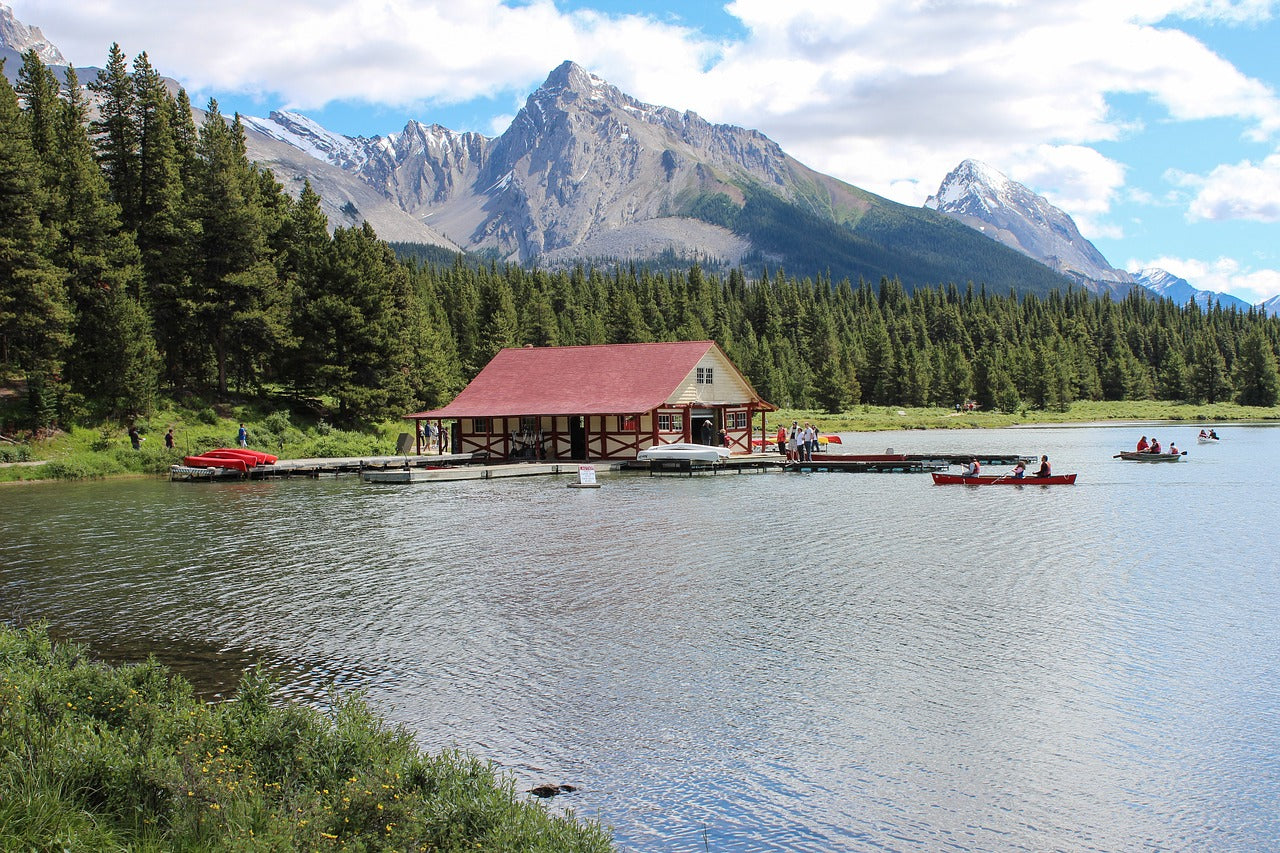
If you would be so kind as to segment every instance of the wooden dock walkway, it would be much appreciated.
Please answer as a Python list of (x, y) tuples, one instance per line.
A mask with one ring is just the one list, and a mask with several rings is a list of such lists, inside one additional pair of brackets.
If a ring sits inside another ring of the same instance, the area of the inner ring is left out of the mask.
[(332, 476), (356, 473), (367, 483), (409, 483), (496, 479), (511, 477), (576, 474), (581, 464), (592, 464), (597, 470), (683, 476), (779, 472), (802, 473), (925, 473), (967, 463), (973, 455), (984, 465), (1012, 465), (1018, 461), (1031, 462), (1033, 458), (1011, 454), (815, 454), (812, 461), (793, 462), (774, 452), (735, 456), (714, 463), (681, 460), (592, 462), (583, 463), (576, 461), (487, 463), (483, 454), (409, 455), (296, 459), (256, 466), (244, 474), (234, 470), (173, 465), (170, 469), (171, 481), (217, 481)]
[[(576, 475), (582, 463), (574, 462), (547, 463), (535, 462), (514, 462), (498, 464), (474, 464), (444, 467), (383, 469), (366, 468), (361, 474), (362, 481), (373, 483), (392, 483), (397, 484), (467, 480), (483, 480), (533, 476), (558, 475)], [(592, 462), (596, 471), (618, 470), (623, 463)]]
[(235, 470), (174, 465), (170, 467), (170, 480), (195, 480), (199, 481), (333, 476), (343, 474), (358, 474), (372, 470), (411, 470), (431, 468), (451, 468), (469, 465), (482, 457), (477, 454), (445, 454), (441, 455), (409, 455), (283, 459), (273, 464), (253, 466), (244, 474)]

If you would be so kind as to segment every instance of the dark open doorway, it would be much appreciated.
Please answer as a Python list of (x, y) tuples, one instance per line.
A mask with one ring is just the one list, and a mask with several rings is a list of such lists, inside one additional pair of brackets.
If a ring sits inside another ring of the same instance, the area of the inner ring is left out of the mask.
[(575, 460), (587, 460), (587, 442), (583, 416), (570, 416), (569, 421), (570, 447), (570, 457)]

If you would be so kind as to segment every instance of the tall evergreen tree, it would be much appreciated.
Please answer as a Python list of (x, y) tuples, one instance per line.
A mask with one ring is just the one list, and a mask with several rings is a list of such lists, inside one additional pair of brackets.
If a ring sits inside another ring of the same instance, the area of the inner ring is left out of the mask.
[(1228, 376), (1227, 365), (1216, 339), (1208, 329), (1204, 328), (1196, 335), (1192, 348), (1192, 357), (1188, 373), (1188, 384), (1192, 398), (1197, 401), (1212, 403), (1224, 399), (1230, 395), (1232, 389)]
[(98, 413), (117, 417), (150, 411), (157, 390), (158, 360), (148, 316), (136, 298), (142, 273), (138, 251), (130, 233), (122, 231), (118, 207), (109, 199), (107, 185), (93, 157), (92, 146), (86, 132), (86, 109), (74, 68), (67, 69), (67, 90), (58, 121), (53, 168), (59, 179), (57, 189), (59, 230), (54, 260), (70, 274), (68, 285), (75, 314), (74, 345), (68, 358), (68, 378), (78, 398), (86, 399)]
[(39, 180), (40, 164), (32, 147), (26, 118), (19, 108), (17, 94), (2, 73), (4, 60), (0, 60), (0, 364), (25, 374), (33, 427), (43, 428), (56, 423), (58, 402), (63, 389), (63, 364), (71, 341), (70, 328), (72, 316), (65, 288), (66, 273), (48, 260), (54, 234), (41, 223), (40, 214), (48, 197)]
[(200, 235), (192, 295), (193, 314), (215, 361), (217, 393), (226, 395), (232, 374), (241, 384), (258, 382), (261, 366), (277, 357), (283, 333), (286, 307), (278, 286), (276, 270), (268, 255), (259, 211), (253, 203), (258, 190), (256, 173), (245, 158), (243, 134), (238, 122), (227, 125), (215, 101), (211, 101), (199, 138), (199, 178), (194, 208)]
[(131, 224), (137, 221), (136, 211), (138, 195), (137, 172), (137, 135), (133, 119), (134, 107), (134, 90), (125, 56), (118, 43), (113, 43), (110, 49), (107, 63), (88, 87), (98, 95), (99, 116), (90, 125), (95, 139), (98, 159), (103, 169), (114, 200), (122, 209), (124, 222)]
[(1261, 327), (1255, 327), (1243, 338), (1235, 366), (1235, 383), (1238, 390), (1238, 400), (1242, 405), (1272, 407), (1280, 401), (1280, 373), (1275, 352)]

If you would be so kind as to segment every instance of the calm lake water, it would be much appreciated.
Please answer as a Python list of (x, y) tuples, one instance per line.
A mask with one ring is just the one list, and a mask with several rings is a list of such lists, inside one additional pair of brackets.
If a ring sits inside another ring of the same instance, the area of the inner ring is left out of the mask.
[[(828, 474), (695, 477), (607, 476), (601, 490), (567, 490), (565, 477), (380, 487), (346, 479), (207, 484), (134, 481), (0, 488), (0, 620), (48, 619), (55, 632), (118, 659), (156, 653), (211, 695), (227, 688), (247, 664), (265, 662), (293, 697), (325, 706), (332, 687), (363, 690), (384, 716), (411, 729), (425, 748), (461, 747), (505, 767), (523, 789), (546, 782), (581, 788), (549, 803), (613, 825), (619, 848), (632, 851), (1259, 850), (1280, 848), (1280, 533), (1280, 427), (1222, 425), (1220, 446), (1197, 446), (1194, 426), (1120, 426), (849, 435), (849, 451), (1048, 453), (1058, 472), (1079, 472), (1076, 487), (934, 487), (926, 474)], [(1178, 464), (1136, 464), (1112, 459), (1145, 432), (1190, 451)]]

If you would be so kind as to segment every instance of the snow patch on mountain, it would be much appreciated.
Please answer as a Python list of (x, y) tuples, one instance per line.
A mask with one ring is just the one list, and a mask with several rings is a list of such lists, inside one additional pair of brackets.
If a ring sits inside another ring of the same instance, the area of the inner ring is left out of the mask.
[(267, 136), (290, 145), (317, 159), (346, 168), (357, 168), (368, 159), (369, 141), (362, 138), (355, 139), (329, 131), (310, 118), (290, 111), (272, 111), (267, 118), (251, 117), (242, 117), (242, 123)]

